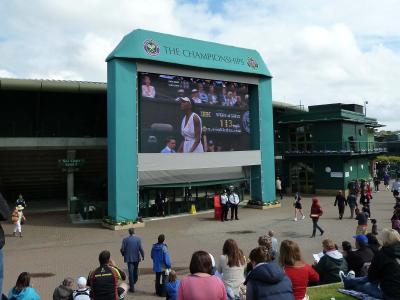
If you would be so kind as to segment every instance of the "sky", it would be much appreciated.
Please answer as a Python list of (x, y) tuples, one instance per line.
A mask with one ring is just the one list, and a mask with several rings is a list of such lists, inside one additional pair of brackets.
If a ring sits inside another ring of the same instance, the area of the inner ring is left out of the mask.
[(400, 97), (399, 84), (400, 74), (400, 1), (394, 0), (371, 1), (367, 0), (337, 0), (333, 1), (301, 0), (199, 0), (193, 1), (171, 0), (29, 0), (0, 0), (0, 77), (17, 78), (79, 80), (106, 82), (106, 57), (127, 33), (139, 28), (255, 49), (260, 52), (273, 76), (273, 100), (295, 104), (310, 105), (341, 102), (362, 104), (368, 100), (367, 115), (376, 118), (390, 130), (400, 129), (399, 107)]

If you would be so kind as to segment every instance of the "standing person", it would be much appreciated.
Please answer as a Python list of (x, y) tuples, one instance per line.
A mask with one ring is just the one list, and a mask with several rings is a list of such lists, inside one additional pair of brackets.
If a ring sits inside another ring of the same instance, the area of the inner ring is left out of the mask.
[(156, 206), (156, 215), (159, 216), (165, 217), (165, 206), (166, 198), (165, 193), (160, 190), (158, 190), (156, 196), (155, 202)]
[(376, 175), (375, 174), (374, 181), (374, 186), (375, 192), (379, 192), (379, 186), (381, 181), (380, 180), (378, 176)]
[(220, 197), (222, 211), (221, 216), (221, 221), (228, 221), (227, 216), (228, 216), (229, 206), (229, 202), (228, 195), (226, 190), (224, 190)]
[(313, 198), (312, 200), (312, 204), (311, 208), (310, 217), (312, 219), (313, 225), (313, 231), (311, 237), (312, 238), (314, 238), (316, 233), (316, 229), (318, 229), (320, 232), (321, 237), (325, 231), (318, 225), (319, 218), (322, 216), (323, 212), (323, 211), (319, 203), (319, 201), (317, 198)]
[(274, 257), (278, 257), (279, 252), (278, 249), (278, 241), (276, 237), (274, 236), (274, 232), (273, 230), (269, 230), (268, 232), (268, 236), (271, 238), (271, 242), (272, 252)]
[(124, 258), (124, 262), (127, 263), (129, 276), (129, 292), (134, 292), (135, 290), (134, 286), (138, 279), (138, 270), (139, 262), (144, 259), (144, 252), (142, 246), (141, 239), (135, 235), (135, 230), (131, 227), (128, 232), (129, 232), (129, 236), (123, 239), (120, 252)]
[(118, 285), (118, 281), (124, 281), (126, 277), (125, 273), (117, 267), (115, 263), (111, 258), (110, 252), (104, 249), (99, 255), (99, 262), (100, 266), (94, 270), (89, 273), (88, 280), (88, 284), (91, 288), (90, 294), (92, 300), (101, 300), (120, 299), (124, 299), (127, 292), (128, 288), (127, 284), (123, 282)]
[(90, 290), (87, 286), (87, 281), (85, 277), (79, 277), (77, 280), (77, 290), (74, 291), (72, 297), (73, 300), (90, 300)]
[(320, 277), (319, 284), (325, 284), (339, 282), (341, 281), (339, 274), (340, 271), (347, 272), (347, 263), (342, 254), (337, 250), (333, 241), (329, 239), (325, 239), (322, 243), (324, 256), (322, 256), (320, 260), (313, 265), (313, 267), (318, 273)]
[(193, 112), (193, 104), (191, 100), (187, 97), (180, 98), (181, 110), (185, 113), (181, 123), (181, 134), (184, 140), (181, 144), (179, 148), (178, 152), (188, 153), (197, 152), (204, 152), (203, 146), (201, 142), (202, 130), (202, 123), (201, 119), (197, 114)]
[(53, 293), (53, 300), (70, 300), (73, 292), (73, 285), (74, 281), (72, 278), (68, 277), (64, 279), (61, 285), (56, 288), (55, 289)]
[(19, 196), (17, 200), (16, 201), (16, 206), (21, 205), (25, 208), (26, 207), (26, 203), (22, 195), (23, 194), (19, 194)]
[(378, 235), (378, 231), (377, 220), (375, 219), (371, 219), (372, 226), (371, 231), (372, 234), (374, 235)]
[[(2, 295), (3, 289), (4, 268), (3, 259), (3, 248), (5, 244), (5, 238), (4, 231), (1, 224), (0, 225), (0, 296)], [(0, 221), (4, 221), (8, 220), (10, 212), (10, 210), (8, 205), (2, 194), (0, 192)]]
[(193, 253), (190, 263), (190, 274), (182, 279), (179, 286), (178, 295), (178, 300), (203, 300), (207, 299), (218, 300), (227, 300), (227, 294), (223, 282), (216, 276), (212, 276), (212, 263), (210, 255), (204, 251), (197, 251)]
[(280, 253), (279, 260), (280, 264), (283, 268), (286, 274), (290, 279), (292, 283), (293, 291), (294, 296), (296, 300), (302, 300), (306, 298), (306, 293), (309, 282), (319, 282), (319, 274), (308, 264), (303, 261), (301, 254), (300, 249), (298, 245), (295, 241), (288, 240), (284, 240), (281, 244), (280, 249)]
[(253, 269), (248, 275), (245, 282), (246, 288), (246, 300), (293, 300), (295, 299), (293, 294), (291, 281), (285, 274), (284, 270), (276, 263), (271, 261), (268, 253), (271, 250), (264, 247), (259, 247), (252, 250), (249, 256)]
[(244, 282), (245, 278), (244, 277), (245, 259), (236, 242), (232, 239), (227, 239), (224, 244), (218, 267), (218, 271), (222, 276), (222, 280), (224, 284), (226, 289), (230, 288), (234, 295), (235, 299), (239, 297), (239, 289), (240, 285)]
[(400, 177), (397, 177), (395, 182), (393, 182), (391, 190), (393, 194), (394, 198), (395, 196), (394, 192), (396, 191), (400, 192)]
[(171, 263), (169, 255), (167, 245), (163, 242), (165, 242), (165, 235), (161, 233), (158, 237), (158, 242), (153, 245), (151, 251), (151, 257), (153, 261), (153, 270), (156, 274), (155, 287), (156, 294), (161, 297), (165, 297), (165, 284), (167, 280), (166, 270), (169, 270), (171, 267)]
[(22, 205), (18, 205), (14, 210), (11, 217), (14, 227), (13, 236), (17, 236), (17, 233), (19, 233), (19, 235), (22, 239), (22, 225), (26, 220), (25, 215), (24, 217), (23, 211), (24, 207)]
[(387, 170), (384, 173), (383, 177), (384, 185), (387, 191), (389, 191), (390, 177), (390, 176)]
[(297, 217), (298, 212), (300, 212), (302, 216), (301, 218), (302, 220), (306, 217), (305, 216), (302, 211), (301, 196), (299, 192), (296, 192), (295, 197), (295, 201), (293, 205), (294, 205), (295, 211), (295, 216), (294, 221), (296, 221), (298, 220)]
[(345, 197), (343, 195), (341, 190), (339, 190), (337, 195), (336, 196), (334, 204), (334, 206), (338, 206), (339, 215), (339, 219), (342, 220), (345, 208), (346, 205), (347, 207), (347, 201)]
[(240, 200), (238, 195), (234, 190), (232, 186), (231, 188), (230, 186), (231, 192), (229, 196), (229, 204), (231, 208), (231, 221), (232, 221), (234, 216), (235, 216), (235, 220), (239, 220), (238, 215), (238, 207)]
[(18, 277), (15, 286), (11, 288), (8, 294), (8, 299), (25, 300), (23, 299), (36, 300), (41, 300), (40, 296), (34, 288), (30, 286), (30, 274), (26, 272), (22, 272)]
[(360, 199), (360, 203), (362, 206), (364, 210), (365, 207), (365, 210), (368, 214), (369, 217), (371, 217), (370, 204), (370, 199), (371, 199), (367, 192), (368, 191), (364, 191), (361, 196)]
[(357, 208), (356, 211), (356, 219), (358, 222), (358, 224), (356, 230), (356, 235), (363, 234), (364, 236), (367, 232), (368, 222), (368, 218), (369, 216), (367, 212), (365, 207), (363, 207), (361, 211)]
[(278, 178), (277, 176), (276, 181), (276, 187), (277, 193), (280, 197), (281, 201), (283, 198), (282, 187), (282, 183), (279, 176)]
[(353, 219), (354, 217), (355, 208), (357, 207), (357, 198), (355, 193), (351, 191), (347, 198), (347, 202), (350, 209), (350, 219)]

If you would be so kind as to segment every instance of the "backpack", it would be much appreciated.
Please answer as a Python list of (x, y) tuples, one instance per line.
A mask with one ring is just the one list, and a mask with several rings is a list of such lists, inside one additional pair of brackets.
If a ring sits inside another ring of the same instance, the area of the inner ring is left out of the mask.
[(88, 299), (90, 299), (90, 291), (87, 287), (86, 289), (81, 291), (77, 290), (74, 291), (73, 295), (73, 299), (75, 299), (79, 296), (87, 296)]

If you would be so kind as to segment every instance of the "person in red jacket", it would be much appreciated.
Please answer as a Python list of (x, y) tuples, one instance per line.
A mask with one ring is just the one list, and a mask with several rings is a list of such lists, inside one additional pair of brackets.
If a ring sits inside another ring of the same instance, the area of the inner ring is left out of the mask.
[(290, 279), (292, 283), (293, 293), (296, 300), (309, 299), (306, 296), (307, 287), (309, 282), (319, 282), (319, 275), (313, 268), (313, 267), (303, 261), (301, 255), (300, 249), (298, 245), (295, 241), (287, 240), (283, 240), (280, 246), (279, 257), (279, 263), (283, 268), (286, 274)]
[(311, 238), (315, 237), (316, 231), (317, 228), (320, 232), (321, 236), (323, 235), (324, 231), (318, 224), (318, 221), (320, 217), (323, 213), (322, 209), (317, 198), (313, 198), (312, 201), (312, 203), (310, 217), (312, 219), (313, 225), (313, 231), (311, 237)]

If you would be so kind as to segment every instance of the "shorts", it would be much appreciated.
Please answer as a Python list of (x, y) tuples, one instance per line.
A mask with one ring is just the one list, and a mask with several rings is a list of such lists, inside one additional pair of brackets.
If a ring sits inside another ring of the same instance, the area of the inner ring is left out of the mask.
[(356, 231), (356, 235), (366, 235), (367, 233), (367, 228), (368, 228), (367, 226), (359, 225), (358, 224)]
[(300, 202), (296, 202), (295, 204), (295, 208), (298, 209), (302, 209), (302, 206)]
[(120, 287), (119, 286), (117, 290), (118, 294), (118, 299), (124, 299), (126, 295), (126, 290), (124, 288)]

